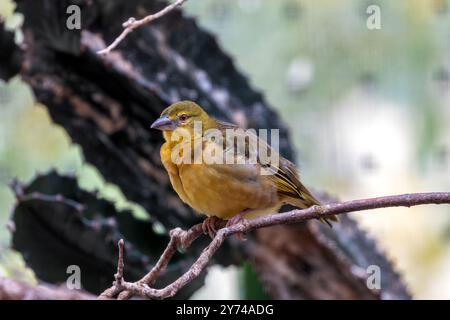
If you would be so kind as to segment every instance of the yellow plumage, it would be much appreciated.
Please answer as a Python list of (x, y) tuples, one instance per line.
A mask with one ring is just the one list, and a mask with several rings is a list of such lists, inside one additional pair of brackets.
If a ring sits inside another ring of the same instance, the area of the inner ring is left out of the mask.
[[(283, 204), (290, 204), (300, 208), (304, 208), (320, 204), (307, 189), (301, 184), (295, 165), (277, 154), (279, 160), (277, 165), (272, 164), (268, 165), (260, 161), (259, 149), (250, 148), (247, 141), (244, 149), (240, 150), (233, 141), (231, 144), (235, 155), (242, 162), (230, 164), (204, 163), (195, 163), (195, 148), (206, 150), (220, 149), (223, 153), (228, 141), (215, 141), (211, 139), (205, 139), (204, 132), (210, 129), (216, 129), (227, 138), (227, 131), (231, 130), (236, 137), (243, 133), (237, 126), (216, 120), (211, 117), (198, 105), (189, 101), (181, 101), (170, 106), (162, 112), (161, 117), (151, 126), (163, 131), (165, 141), (160, 152), (162, 162), (169, 175), (172, 186), (183, 201), (199, 213), (227, 220), (245, 211), (245, 219), (277, 212)], [(175, 148), (185, 147), (189, 148), (191, 164), (184, 161), (177, 163), (173, 161), (173, 155)], [(174, 133), (178, 129), (182, 129), (190, 135), (190, 139), (175, 138)], [(196, 121), (202, 125), (202, 132), (199, 136), (193, 127)], [(261, 174), (261, 170), (266, 170), (272, 174)], [(274, 150), (269, 147), (270, 154), (275, 154)], [(256, 163), (247, 160), (257, 159)], [(255, 138), (261, 144), (261, 140)]]

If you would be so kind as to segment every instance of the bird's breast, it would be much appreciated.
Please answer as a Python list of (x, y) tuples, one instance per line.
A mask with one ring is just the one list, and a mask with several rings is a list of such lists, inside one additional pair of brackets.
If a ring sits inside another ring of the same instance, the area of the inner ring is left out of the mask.
[(179, 175), (181, 183), (189, 205), (199, 212), (208, 215), (212, 215), (226, 219), (239, 213), (245, 210), (256, 210), (271, 209), (279, 203), (276, 187), (267, 179), (260, 175), (256, 165), (220, 164), (183, 164), (179, 166)]

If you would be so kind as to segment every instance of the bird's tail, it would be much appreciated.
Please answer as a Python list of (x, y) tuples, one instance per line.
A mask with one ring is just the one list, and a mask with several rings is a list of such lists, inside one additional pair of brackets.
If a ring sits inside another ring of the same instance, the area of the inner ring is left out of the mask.
[[(321, 205), (321, 204), (302, 184), (301, 187), (301, 195), (303, 196), (296, 198), (290, 197), (286, 197), (285, 201), (289, 204), (297, 207), (302, 209), (310, 207), (314, 205)], [(333, 227), (330, 221), (336, 222), (338, 221), (337, 217), (335, 215), (325, 218), (319, 218), (320, 221), (327, 224), (329, 227)]]

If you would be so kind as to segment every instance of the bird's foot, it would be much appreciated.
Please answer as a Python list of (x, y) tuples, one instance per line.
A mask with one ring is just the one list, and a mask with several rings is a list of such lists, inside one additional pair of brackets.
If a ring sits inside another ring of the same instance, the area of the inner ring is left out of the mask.
[(217, 222), (221, 220), (221, 219), (215, 216), (210, 216), (212, 217), (208, 217), (203, 221), (202, 225), (202, 229), (204, 234), (208, 234), (212, 239), (214, 238), (217, 232), (216, 226)]
[[(242, 223), (244, 220), (244, 216), (247, 212), (248, 211), (244, 211), (230, 218), (227, 222), (225, 227), (229, 227), (234, 225)], [(247, 240), (244, 233), (242, 232), (238, 232), (237, 234), (236, 232), (236, 237), (240, 240), (245, 241), (243, 240)]]

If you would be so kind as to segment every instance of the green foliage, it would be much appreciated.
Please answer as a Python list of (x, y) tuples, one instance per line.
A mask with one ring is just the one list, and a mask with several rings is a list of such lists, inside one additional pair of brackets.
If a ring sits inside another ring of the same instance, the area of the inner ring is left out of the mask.
[(250, 263), (246, 262), (241, 266), (239, 277), (240, 281), (239, 283), (240, 287), (240, 297), (243, 299), (256, 299), (265, 300), (270, 298), (265, 292), (259, 279), (258, 276), (253, 269)]
[(15, 2), (11, 0), (2, 0), (0, 3), (0, 21), (5, 21), (5, 26), (7, 30), (15, 30), (15, 42), (19, 45), (23, 40), (23, 34), (20, 28), (23, 23), (23, 15), (15, 12), (16, 6)]

